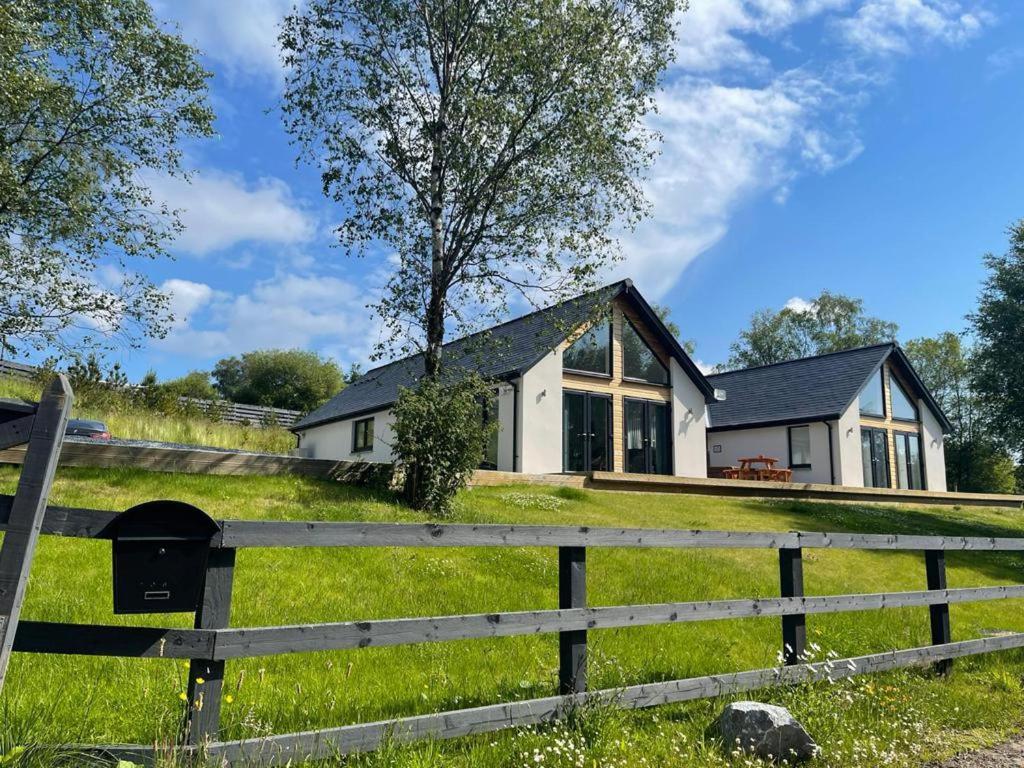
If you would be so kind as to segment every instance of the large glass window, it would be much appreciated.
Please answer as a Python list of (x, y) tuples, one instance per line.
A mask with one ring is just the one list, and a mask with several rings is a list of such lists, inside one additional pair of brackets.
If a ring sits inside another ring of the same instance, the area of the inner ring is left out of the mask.
[(499, 412), (498, 392), (496, 391), (485, 399), (482, 411), (482, 418), (485, 428), (490, 427), (481, 465), (482, 469), (497, 469), (498, 460), (499, 430), (498, 426)]
[(884, 398), (882, 384), (882, 372), (880, 368), (869, 380), (860, 394), (859, 402), (861, 414), (884, 417), (885, 413), (884, 408)]
[(629, 320), (625, 319), (623, 326), (623, 377), (637, 379), (661, 385), (667, 385), (669, 381), (669, 373)]
[(373, 431), (374, 427), (374, 418), (370, 418), (358, 420), (353, 423), (353, 452), (361, 452), (372, 451), (373, 447), (374, 437)]
[(570, 370), (610, 375), (610, 351), (611, 329), (609, 321), (604, 321), (594, 326), (585, 332), (568, 347), (563, 353), (563, 369)]
[(810, 428), (808, 425), (789, 427), (789, 464), (790, 468), (800, 468), (807, 469), (811, 467), (810, 435)]
[(911, 421), (918, 421), (918, 411), (912, 400), (898, 382), (895, 377), (890, 376), (890, 384), (892, 407), (892, 414), (893, 418)]
[(923, 481), (923, 474), (921, 466), (920, 441), (918, 434), (906, 433), (896, 433), (894, 437), (896, 453), (896, 463), (898, 487), (902, 489), (922, 490), (924, 488)]
[(879, 429), (862, 428), (861, 433), (864, 486), (884, 488), (890, 487), (889, 477), (887, 431)]

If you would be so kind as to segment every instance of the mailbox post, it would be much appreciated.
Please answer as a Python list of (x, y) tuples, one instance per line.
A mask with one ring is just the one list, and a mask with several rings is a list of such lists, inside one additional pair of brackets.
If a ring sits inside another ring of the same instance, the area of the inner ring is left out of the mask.
[(194, 612), (199, 609), (212, 538), (220, 529), (219, 525), (206, 514), (192, 505), (175, 501), (152, 501), (131, 508), (117, 517), (113, 524), (113, 598), (115, 614)]

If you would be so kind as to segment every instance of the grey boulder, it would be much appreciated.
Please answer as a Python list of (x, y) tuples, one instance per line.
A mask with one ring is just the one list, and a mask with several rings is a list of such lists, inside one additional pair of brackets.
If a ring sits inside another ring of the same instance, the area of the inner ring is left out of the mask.
[(747, 754), (780, 762), (784, 759), (793, 764), (813, 758), (818, 754), (819, 748), (812, 738), (803, 727), (785, 708), (751, 701), (743, 701), (728, 705), (718, 719), (715, 726), (728, 753), (738, 749)]

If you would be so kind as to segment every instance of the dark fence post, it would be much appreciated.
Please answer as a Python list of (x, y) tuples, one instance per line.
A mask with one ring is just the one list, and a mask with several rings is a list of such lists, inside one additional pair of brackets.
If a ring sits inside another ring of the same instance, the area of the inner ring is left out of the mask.
[[(561, 694), (583, 693), (587, 690), (586, 671), (586, 654), (587, 630), (560, 631), (559, 638), (559, 690)], [(559, 609), (580, 608), (586, 606), (586, 549), (582, 547), (564, 547), (559, 547)]]
[[(947, 590), (945, 555), (944, 550), (925, 550), (927, 585), (927, 590)], [(932, 645), (947, 644), (951, 642), (951, 633), (948, 603), (929, 605)], [(935, 663), (935, 670), (940, 674), (947, 674), (952, 666), (952, 659), (945, 659)]]
[[(188, 712), (186, 730), (186, 743), (194, 747), (216, 739), (220, 724), (220, 713), (225, 662), (205, 659), (194, 659), (190, 662), (188, 686)], [(196, 614), (194, 625), (196, 629), (220, 629), (229, 627), (236, 550), (232, 548), (212, 548), (209, 553), (202, 602)]]
[[(801, 614), (783, 615), (782, 620), (783, 652), (784, 665), (792, 665), (800, 663), (805, 659), (806, 639), (806, 615)], [(804, 587), (801, 548), (781, 548), (779, 552), (781, 592), (781, 597), (804, 597)]]

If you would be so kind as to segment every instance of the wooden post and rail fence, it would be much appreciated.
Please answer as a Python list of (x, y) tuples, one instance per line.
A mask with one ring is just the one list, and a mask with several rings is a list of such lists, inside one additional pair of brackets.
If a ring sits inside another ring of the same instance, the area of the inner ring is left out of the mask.
[[(1024, 585), (948, 589), (946, 585), (945, 551), (1024, 552), (1024, 539), (844, 533), (753, 532), (500, 525), (461, 525), (221, 520), (211, 539), (193, 629), (84, 625), (16, 620), (4, 624), (13, 634), (13, 651), (29, 653), (74, 654), (190, 660), (188, 721), (177, 749), (218, 764), (279, 765), (371, 750), (388, 741), (404, 743), (424, 738), (451, 738), (555, 720), (590, 702), (633, 709), (731, 694), (772, 686), (851, 676), (931, 663), (944, 673), (954, 658), (1024, 647), (1024, 633), (951, 642), (949, 604), (1024, 597)], [(221, 693), (226, 662), (249, 657), (523, 635), (554, 633), (559, 635), (559, 690), (555, 696), (258, 738), (226, 740), (219, 736)], [(558, 550), (558, 609), (244, 628), (230, 626), (230, 609), (237, 550), (270, 547), (540, 547)], [(587, 685), (587, 633), (609, 628), (745, 618), (780, 617), (784, 666), (596, 690)], [(586, 551), (593, 548), (762, 549), (779, 551), (780, 597), (590, 607), (586, 605)], [(929, 606), (932, 645), (822, 662), (807, 663), (804, 649), (808, 615)], [(805, 597), (802, 554), (805, 549), (922, 551), (927, 590)], [(113, 539), (117, 547), (119, 512), (45, 505), (47, 481), (27, 463), (16, 496), (0, 496), (0, 529), (5, 530), (4, 554), (26, 511), (37, 511), (42, 534), (91, 539)], [(109, 757), (150, 764), (159, 756), (158, 747), (128, 744), (91, 747)], [(56, 460), (52, 450), (36, 452), (50, 469)], [(52, 416), (42, 419), (50, 430)]]

